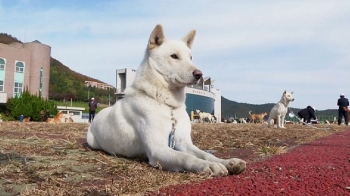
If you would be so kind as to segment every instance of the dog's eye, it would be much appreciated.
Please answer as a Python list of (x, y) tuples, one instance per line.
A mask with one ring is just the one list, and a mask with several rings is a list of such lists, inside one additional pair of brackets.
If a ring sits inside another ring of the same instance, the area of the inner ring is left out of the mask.
[(192, 56), (190, 58), (192, 61)]
[(177, 55), (175, 54), (173, 54), (170, 56), (174, 59), (179, 59)]

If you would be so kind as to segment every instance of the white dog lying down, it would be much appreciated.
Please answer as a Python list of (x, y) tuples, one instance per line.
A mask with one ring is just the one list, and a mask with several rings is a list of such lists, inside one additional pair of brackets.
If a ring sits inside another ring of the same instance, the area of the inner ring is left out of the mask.
[(286, 128), (284, 127), (285, 121), (285, 117), (288, 111), (288, 108), (289, 102), (294, 101), (293, 94), (293, 92), (290, 92), (284, 91), (280, 101), (272, 108), (268, 119), (268, 127), (274, 126), (274, 122), (278, 122), (277, 123), (278, 128)]
[(163, 30), (161, 25), (157, 25), (150, 36), (144, 59), (138, 70), (133, 84), (125, 90), (125, 97), (114, 104), (114, 106), (106, 108), (98, 113), (88, 129), (87, 136), (87, 141), (91, 148), (96, 149), (101, 149), (111, 154), (116, 154), (123, 155), (127, 157), (148, 156), (149, 164), (155, 167), (159, 166), (163, 169), (173, 171), (183, 171), (204, 172), (213, 176), (224, 176), (228, 174), (238, 174), (244, 171), (246, 167), (246, 162), (240, 159), (235, 158), (229, 159), (220, 159), (212, 155), (201, 150), (197, 147), (193, 145), (190, 134), (191, 130), (191, 123), (185, 108), (185, 86), (196, 83), (202, 76), (202, 72), (196, 67), (192, 61), (191, 47), (196, 33), (194, 30), (188, 33), (181, 41), (169, 40), (164, 36)]

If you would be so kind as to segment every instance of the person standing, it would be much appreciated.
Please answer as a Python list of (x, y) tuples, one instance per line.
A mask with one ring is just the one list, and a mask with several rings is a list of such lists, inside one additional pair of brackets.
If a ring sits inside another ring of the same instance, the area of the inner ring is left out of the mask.
[(338, 114), (338, 124), (339, 126), (342, 122), (342, 118), (344, 115), (345, 123), (347, 126), (349, 122), (348, 114), (348, 110), (349, 102), (347, 98), (344, 97), (346, 96), (342, 93), (341, 93), (337, 103), (338, 107), (339, 105)]
[(92, 96), (91, 100), (88, 105), (89, 105), (89, 122), (90, 124), (93, 120), (95, 116), (96, 108), (97, 110), (97, 103), (95, 101), (93, 97)]

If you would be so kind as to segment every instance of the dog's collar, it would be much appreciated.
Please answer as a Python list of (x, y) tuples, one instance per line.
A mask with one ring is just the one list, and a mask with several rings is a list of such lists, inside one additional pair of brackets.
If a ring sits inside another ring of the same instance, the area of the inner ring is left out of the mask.
[(172, 125), (172, 129), (169, 135), (168, 142), (168, 146), (173, 149), (175, 148), (175, 133), (176, 129), (175, 127), (177, 123), (176, 119), (174, 117), (173, 112), (174, 108), (171, 108), (171, 115)]
[(281, 103), (286, 107), (288, 107), (288, 104), (286, 104), (282, 102)]

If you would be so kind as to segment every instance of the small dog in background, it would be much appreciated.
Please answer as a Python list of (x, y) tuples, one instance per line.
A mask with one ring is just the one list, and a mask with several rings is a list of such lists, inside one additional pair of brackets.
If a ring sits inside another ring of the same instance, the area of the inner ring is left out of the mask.
[(203, 112), (197, 109), (196, 108), (196, 113), (199, 117), (199, 122), (203, 123), (204, 122), (207, 120), (210, 123), (212, 123), (216, 121), (216, 120), (217, 119), (212, 117), (214, 116), (209, 113)]
[(260, 123), (263, 123), (264, 121), (263, 119), (265, 115), (266, 117), (267, 113), (265, 112), (259, 114), (255, 114), (251, 112), (253, 111), (249, 111), (249, 115), (250, 115), (251, 122), (256, 123), (257, 119)]
[(28, 117), (24, 118), (22, 122), (30, 122), (31, 118), (32, 117)]
[(280, 128), (286, 128), (284, 127), (285, 121), (285, 117), (288, 111), (288, 106), (291, 101), (294, 101), (293, 92), (290, 92), (284, 91), (280, 100), (271, 110), (268, 120), (268, 127), (274, 126), (274, 122), (276, 121), (277, 123), (277, 127)]
[(330, 123), (333, 124), (337, 124), (337, 120), (338, 121), (336, 117), (334, 117), (332, 122)]
[(46, 122), (49, 123), (61, 123), (74, 122), (72, 118), (70, 117), (74, 115), (72, 113), (66, 114), (61, 111), (60, 111), (52, 118), (47, 118)]

